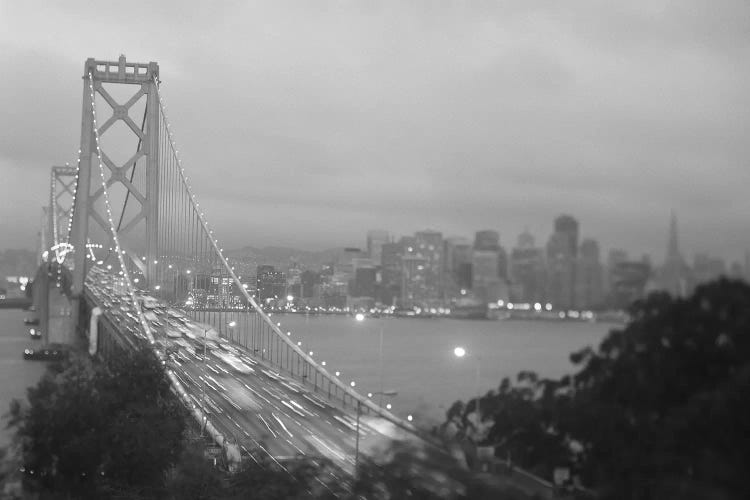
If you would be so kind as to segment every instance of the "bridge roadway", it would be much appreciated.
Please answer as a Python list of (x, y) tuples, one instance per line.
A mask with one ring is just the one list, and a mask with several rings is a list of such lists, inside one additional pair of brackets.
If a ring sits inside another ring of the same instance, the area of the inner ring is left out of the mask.
[[(156, 308), (147, 313), (158, 348), (170, 353), (166, 368), (172, 370), (198, 408), (204, 408), (212, 424), (230, 440), (234, 438), (244, 452), (251, 456), (259, 450), (280, 462), (287, 458), (303, 455), (312, 457), (325, 456), (345, 472), (352, 473), (354, 469), (356, 415), (331, 404), (307, 388), (262, 364), (241, 347), (220, 339), (212, 348), (204, 348), (200, 327), (187, 318), (177, 318), (165, 308)], [(104, 316), (125, 335), (143, 336), (129, 296), (116, 290), (114, 283), (115, 277), (98, 268), (93, 268), (86, 285), (104, 312)], [(396, 433), (391, 424), (381, 418), (362, 415), (360, 425), (360, 451), (365, 453), (384, 443)], [(180, 331), (184, 334), (181, 338), (168, 338), (167, 331), (173, 336)]]

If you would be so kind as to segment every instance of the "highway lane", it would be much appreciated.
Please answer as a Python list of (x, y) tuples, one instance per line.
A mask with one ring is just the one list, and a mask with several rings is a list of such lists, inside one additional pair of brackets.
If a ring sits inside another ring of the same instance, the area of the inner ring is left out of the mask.
[[(260, 450), (277, 460), (300, 455), (326, 457), (343, 470), (353, 472), (355, 448), (355, 415), (329, 403), (321, 396), (263, 365), (241, 347), (224, 341), (210, 342), (204, 353), (203, 339), (195, 334), (199, 327), (176, 311), (161, 307), (143, 311), (149, 319), (158, 349), (168, 354), (168, 368), (174, 372), (198, 408), (207, 408), (208, 419), (227, 437), (235, 439), (244, 451)], [(113, 276), (97, 268), (92, 271), (89, 287), (105, 309), (105, 315), (135, 336), (143, 336), (129, 297), (125, 294), (116, 292)], [(360, 428), (360, 450), (366, 449), (375, 441), (388, 440), (374, 429), (382, 427), (383, 421), (370, 426), (375, 419), (362, 418)]]

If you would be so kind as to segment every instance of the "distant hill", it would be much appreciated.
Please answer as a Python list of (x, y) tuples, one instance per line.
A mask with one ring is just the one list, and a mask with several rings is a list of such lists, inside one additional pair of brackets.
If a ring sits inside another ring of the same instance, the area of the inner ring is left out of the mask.
[(339, 257), (344, 255), (344, 247), (334, 248), (318, 251), (312, 251), (283, 247), (272, 246), (260, 248), (247, 246), (245, 247), (225, 252), (226, 256), (249, 264), (258, 265), (270, 265), (282, 269), (287, 269), (293, 262), (297, 262), (302, 268), (317, 270), (323, 265), (338, 261)]

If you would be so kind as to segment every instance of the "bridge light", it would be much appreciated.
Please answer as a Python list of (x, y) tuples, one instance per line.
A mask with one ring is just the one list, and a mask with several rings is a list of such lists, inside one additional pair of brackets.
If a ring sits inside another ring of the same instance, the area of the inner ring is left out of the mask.
[(338, 378), (339, 377), (341, 372), (340, 371), (336, 371), (335, 374)]
[(370, 392), (368, 392), (367, 396), (369, 397), (367, 398), (372, 398), (373, 394)]
[(391, 403), (389, 403), (386, 405), (386, 409), (388, 410), (391, 410), (392, 406)]
[(309, 351), (309, 356), (311, 356), (312, 357), (314, 353), (312, 352), (314, 351)]
[(413, 419), (412, 415), (408, 415), (407, 418), (407, 419), (410, 423)]
[(326, 361), (322, 361), (321, 364), (322, 366), (326, 366)]
[(301, 340), (300, 342), (299, 340), (297, 343), (298, 346), (301, 346), (302, 344)]
[(355, 381), (351, 381), (350, 384), (351, 387), (355, 387), (356, 385)]

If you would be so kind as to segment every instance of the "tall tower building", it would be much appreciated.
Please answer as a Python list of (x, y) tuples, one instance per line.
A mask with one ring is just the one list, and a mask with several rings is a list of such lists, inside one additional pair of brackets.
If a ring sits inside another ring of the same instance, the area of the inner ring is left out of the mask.
[(499, 232), (492, 230), (484, 230), (475, 232), (474, 250), (486, 251), (484, 250), (495, 251), (499, 249)]
[(471, 288), (471, 277), (472, 245), (466, 238), (458, 237), (453, 237), (444, 239), (443, 260), (443, 277), (442, 284), (445, 297), (450, 298), (460, 296), (462, 288), (465, 291)]
[(389, 233), (384, 230), (370, 230), (367, 234), (367, 250), (369, 258), (373, 261), (376, 266), (382, 266), (382, 245), (389, 242)]
[(563, 241), (561, 250), (568, 256), (575, 258), (577, 255), (579, 231), (579, 225), (577, 220), (571, 216), (563, 214), (557, 217), (554, 222), (555, 234)]
[(667, 249), (665, 260), (660, 273), (660, 284), (662, 288), (674, 296), (684, 296), (687, 292), (688, 271), (687, 266), (681, 253), (679, 248), (677, 218), (673, 211), (670, 217), (670, 222)]
[(598, 242), (592, 239), (585, 239), (581, 242), (579, 255), (576, 262), (576, 306), (583, 309), (590, 309), (602, 305), (603, 299), (603, 270), (600, 261), (600, 252)]
[(518, 237), (517, 246), (512, 249), (510, 257), (510, 277), (513, 283), (514, 293), (514, 299), (523, 302), (546, 302), (546, 274), (544, 253), (543, 249), (535, 247), (535, 239), (526, 229)]
[(437, 301), (442, 299), (442, 262), (443, 240), (442, 233), (430, 230), (425, 230), (415, 233), (415, 248), (416, 256), (424, 259), (424, 297), (419, 297), (426, 303)]
[(554, 231), (549, 240), (547, 246), (548, 278), (548, 298), (555, 308), (566, 309), (576, 307), (575, 284), (575, 268), (578, 251), (578, 221), (570, 215), (559, 215), (554, 222)]

